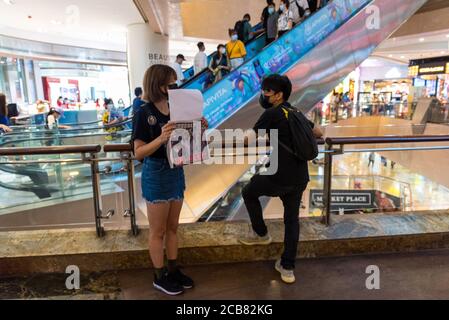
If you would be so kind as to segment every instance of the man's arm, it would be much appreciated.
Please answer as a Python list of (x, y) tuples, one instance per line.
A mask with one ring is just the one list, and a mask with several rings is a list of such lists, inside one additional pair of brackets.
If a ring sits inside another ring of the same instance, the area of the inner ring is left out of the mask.
[(323, 132), (319, 126), (314, 126), (313, 131), (314, 134), (317, 139), (322, 138), (324, 134), (323, 133)]

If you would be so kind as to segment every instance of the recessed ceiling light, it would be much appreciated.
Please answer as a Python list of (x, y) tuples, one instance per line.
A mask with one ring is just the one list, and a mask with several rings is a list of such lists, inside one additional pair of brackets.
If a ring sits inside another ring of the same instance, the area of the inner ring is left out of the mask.
[(401, 59), (404, 59), (405, 57), (406, 56), (401, 56)]
[(4, 3), (8, 5), (13, 5), (14, 3), (14, 1), (12, 0), (3, 0)]
[(389, 57), (392, 58), (393, 56), (394, 55), (390, 54)]
[(424, 38), (420, 38), (419, 40), (420, 42), (424, 42), (426, 40)]
[(55, 25), (60, 25), (63, 23), (61, 21), (51, 20), (51, 23)]

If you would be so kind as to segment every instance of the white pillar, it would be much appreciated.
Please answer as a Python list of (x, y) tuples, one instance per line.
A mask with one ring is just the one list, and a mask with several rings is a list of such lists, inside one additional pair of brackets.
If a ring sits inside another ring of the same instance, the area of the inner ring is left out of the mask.
[(146, 71), (151, 65), (158, 64), (169, 64), (169, 47), (168, 36), (154, 33), (148, 24), (142, 23), (128, 25), (127, 42), (128, 68), (129, 72), (129, 79), (131, 91), (134, 92), (134, 88), (143, 86), (143, 78)]

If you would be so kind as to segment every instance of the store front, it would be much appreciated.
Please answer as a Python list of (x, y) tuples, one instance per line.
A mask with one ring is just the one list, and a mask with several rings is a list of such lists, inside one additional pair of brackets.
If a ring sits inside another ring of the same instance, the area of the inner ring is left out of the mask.
[(441, 102), (446, 103), (448, 102), (449, 94), (449, 56), (444, 57), (440, 57), (429, 59), (414, 60), (410, 61), (409, 71), (409, 75), (413, 80), (413, 85), (416, 93), (414, 97), (415, 102), (416, 100), (423, 96), (428, 97), (437, 97)]
[[(39, 60), (25, 59), (18, 57), (8, 57), (0, 55), (0, 92), (6, 95), (8, 103), (17, 104), (20, 114), (24, 116), (47, 112), (50, 107), (62, 107), (75, 110), (92, 109), (102, 106), (105, 98), (111, 98), (117, 106), (129, 106), (131, 102), (127, 66), (111, 66), (92, 64), (71, 63)], [(63, 105), (57, 101), (60, 97), (64, 101)]]

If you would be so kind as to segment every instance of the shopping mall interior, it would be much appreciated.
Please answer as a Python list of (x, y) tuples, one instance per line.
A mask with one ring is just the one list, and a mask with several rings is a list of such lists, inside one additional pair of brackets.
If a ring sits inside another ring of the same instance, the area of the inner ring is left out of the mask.
[[(154, 287), (153, 270), (158, 270), (151, 255), (152, 205), (145, 194), (148, 161), (136, 158), (134, 121), (143, 105), (136, 105), (136, 88), (143, 88), (145, 101), (146, 71), (154, 65), (167, 65), (175, 69), (179, 91), (168, 91), (172, 121), (175, 105), (199, 103), (211, 137), (199, 161), (183, 166), (186, 187), (179, 219), (179, 264), (196, 282), (195, 288), (177, 298), (195, 300), (268, 300), (449, 299), (449, 169), (449, 81), (449, 0), (319, 0), (301, 15), (295, 0), (274, 0), (274, 11), (268, 12), (266, 0), (0, 0), (0, 299), (128, 300), (160, 300), (173, 299)], [(295, 284), (284, 284), (273, 262), (281, 256), (284, 240), (286, 214), (282, 197), (260, 197), (263, 215), (272, 238), (269, 244), (244, 245), (238, 238), (253, 231), (244, 196), (246, 186), (269, 169), (271, 148), (261, 149), (239, 145), (238, 136), (226, 133), (252, 129), (264, 112), (259, 102), (264, 80), (272, 74), (286, 75), (293, 85), (289, 102), (325, 135), (317, 140), (320, 154), (307, 164), (311, 179), (303, 193), (299, 212), (300, 230)], [(379, 266), (382, 288), (365, 288), (368, 265)], [(81, 271), (81, 285), (76, 288), (65, 286), (72, 266)], [(236, 56), (234, 42), (240, 41), (246, 52)], [(232, 28), (240, 40), (230, 39)], [(274, 38), (269, 35), (272, 26), (276, 27)], [(182, 123), (200, 119), (180, 119)]]

